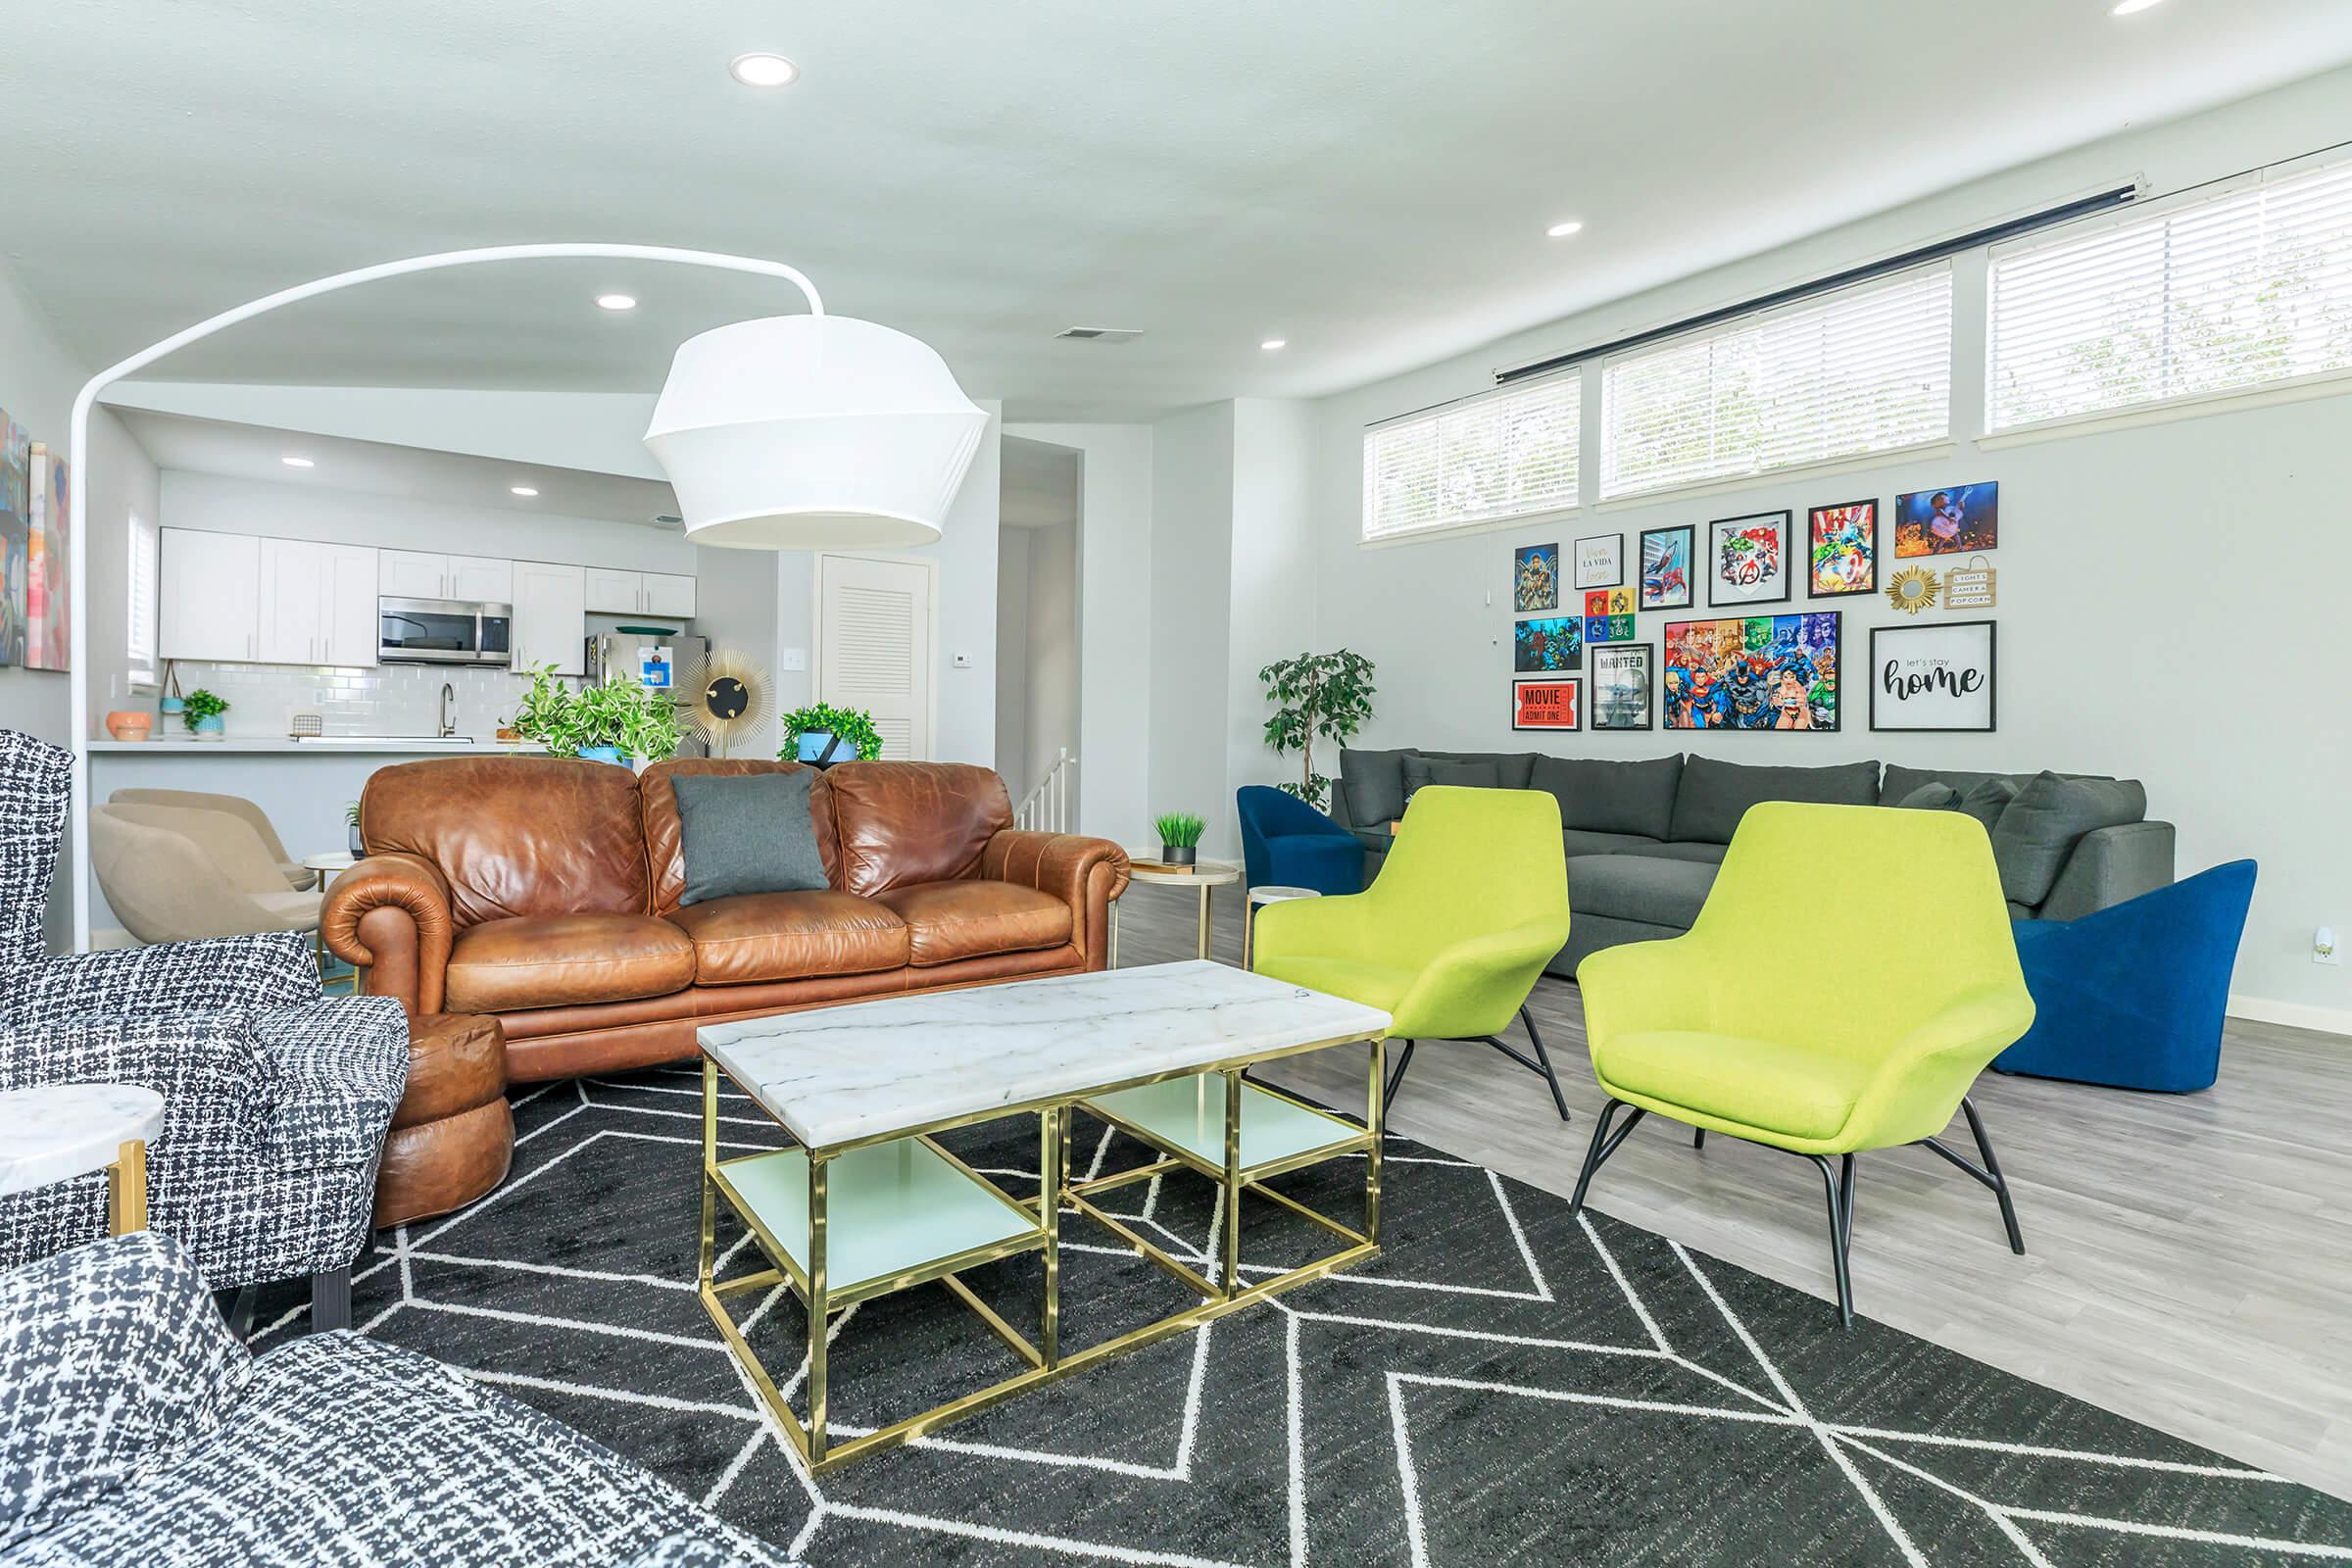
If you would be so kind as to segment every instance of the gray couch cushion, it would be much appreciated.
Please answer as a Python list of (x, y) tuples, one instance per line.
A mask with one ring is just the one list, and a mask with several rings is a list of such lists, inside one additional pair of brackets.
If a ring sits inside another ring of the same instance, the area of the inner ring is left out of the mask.
[(1365, 751), (1343, 749), (1341, 753), (1341, 790), (1345, 795), (1348, 819), (1355, 827), (1378, 827), (1402, 815), (1405, 795), (1402, 765), (1408, 750)]
[(1644, 836), (1571, 828), (1563, 831), (1564, 852), (1569, 858), (1612, 854), (1642, 855), (1654, 853), (1661, 847), (1659, 841)]
[(2008, 774), (1958, 769), (1923, 769), (1889, 762), (1886, 767), (1880, 790), (1879, 805), (1899, 806), (1909, 796), (1925, 785), (1938, 783), (1949, 787), (1958, 795), (1964, 795), (1973, 787), (1986, 780), (2005, 778), (2022, 786), (2031, 774)]
[(1487, 762), (1495, 764), (1499, 777), (1499, 787), (1513, 789), (1530, 788), (1530, 772), (1537, 760), (1538, 753), (1450, 753), (1416, 749), (1415, 755), (1445, 762), (1473, 764)]
[(2000, 816), (1990, 836), (2004, 893), (2011, 902), (2031, 906), (2040, 905), (2056, 882), (2078, 841), (2090, 831), (2143, 820), (2146, 808), (2145, 790), (2137, 781), (2070, 779), (2045, 771), (2024, 786)]
[(787, 772), (739, 775), (676, 775), (672, 781), (680, 819), (685, 884), (679, 903), (686, 906), (736, 895), (826, 890), (829, 885), (812, 824), (809, 793), (816, 774), (808, 768)]
[(1971, 786), (1960, 794), (1952, 808), (1975, 818), (1990, 833), (2020, 790), (2019, 782), (2005, 777), (1994, 776), (1986, 778)]
[(1575, 913), (1687, 929), (1696, 918), (1719, 868), (1712, 863), (1631, 855), (1574, 858), (1567, 866), (1570, 901)]
[(1564, 827), (1663, 839), (1669, 837), (1678, 784), (1684, 768), (1680, 755), (1633, 762), (1539, 756), (1534, 760), (1528, 786), (1552, 793), (1559, 802)]
[(1869, 806), (1880, 802), (1880, 762), (1873, 760), (1819, 766), (1760, 766), (1728, 762), (1692, 755), (1684, 767), (1674, 808), (1671, 840), (1730, 843), (1746, 808), (1759, 802), (1776, 801)]
[(1431, 784), (1479, 788), (1504, 788), (1502, 769), (1494, 760), (1464, 761), (1441, 760), (1425, 755), (1409, 755), (1403, 760), (1404, 793), (1407, 804), (1419, 789)]
[(1728, 854), (1728, 845), (1701, 842), (1670, 841), (1641, 852), (1657, 858), (1702, 862), (1719, 865)]
[(1942, 810), (1956, 808), (1960, 800), (1959, 792), (1949, 785), (1941, 782), (1929, 782), (1890, 804), (1897, 808), (1909, 809)]

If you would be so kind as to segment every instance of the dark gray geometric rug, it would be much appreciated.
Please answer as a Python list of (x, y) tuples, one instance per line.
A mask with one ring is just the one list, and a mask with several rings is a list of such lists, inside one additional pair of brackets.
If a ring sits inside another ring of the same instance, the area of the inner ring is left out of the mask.
[[(809, 1481), (771, 1427), (694, 1296), (700, 1081), (692, 1068), (555, 1085), (519, 1097), (514, 1173), (500, 1191), (461, 1214), (411, 1228), (358, 1279), (354, 1318), (368, 1333), (428, 1352), (579, 1428), (819, 1568), (866, 1564), (1467, 1565), (1646, 1564), (2278, 1564), (2352, 1559), (2352, 1507), (1870, 1321), (1844, 1333), (1827, 1303), (1634, 1228), (1398, 1138), (1389, 1148), (1380, 1258), (1016, 1398), (923, 1441)], [(866, 1431), (1007, 1375), (1016, 1363), (943, 1287), (923, 1287), (842, 1313), (831, 1343), (835, 1432)], [(1177, 1310), (1196, 1298), (1084, 1219), (1064, 1217), (1064, 1347), (1078, 1346)], [(1178, 1177), (1116, 1191), (1113, 1208), (1205, 1267), (1217, 1249), (1208, 1184)], [(945, 1140), (1016, 1195), (1036, 1188), (1033, 1117)], [(1245, 1270), (1282, 1268), (1323, 1250), (1323, 1235), (1262, 1201), (1245, 1208)], [(973, 1272), (968, 1282), (1010, 1322), (1033, 1324), (1039, 1280), (1033, 1255)], [(759, 1301), (750, 1337), (779, 1372), (796, 1365), (806, 1318), (780, 1288)], [(1275, 1184), (1344, 1220), (1359, 1214), (1361, 1164), (1348, 1161)], [(1141, 1148), (1081, 1118), (1075, 1165), (1102, 1173), (1143, 1162)], [(748, 1102), (731, 1097), (720, 1136), (732, 1152), (776, 1146), (782, 1138)], [(760, 1266), (738, 1229), (721, 1218), (732, 1273)], [(300, 1331), (292, 1309), (270, 1332)]]

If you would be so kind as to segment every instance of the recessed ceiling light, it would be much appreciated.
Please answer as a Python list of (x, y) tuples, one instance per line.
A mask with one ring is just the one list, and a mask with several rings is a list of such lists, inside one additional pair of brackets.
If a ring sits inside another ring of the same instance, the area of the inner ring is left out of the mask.
[(2118, 0), (2111, 9), (2111, 15), (2117, 17), (2129, 16), (2151, 8), (2161, 0)]
[(736, 56), (729, 64), (729, 73), (739, 83), (755, 87), (779, 87), (788, 85), (796, 80), (800, 73), (796, 64), (784, 56), (770, 52), (751, 52)]
[(1278, 351), (1287, 346), (1287, 339), (1281, 338), (1271, 338), (1261, 342), (1260, 347), (1262, 351)]
[(314, 461), (306, 457), (289, 455), (281, 458), (281, 463), (287, 466), (306, 469), (315, 466)]
[(1551, 224), (1545, 231), (1548, 237), (1557, 238), (1565, 237), (1578, 233), (1585, 225), (1579, 220), (1565, 220)]
[(538, 496), (539, 492), (536, 488), (526, 485), (513, 485), (510, 492), (516, 497), (529, 498)]
[(595, 302), (598, 307), (607, 311), (623, 312), (635, 309), (638, 302), (635, 297), (624, 293), (610, 292), (598, 295)]

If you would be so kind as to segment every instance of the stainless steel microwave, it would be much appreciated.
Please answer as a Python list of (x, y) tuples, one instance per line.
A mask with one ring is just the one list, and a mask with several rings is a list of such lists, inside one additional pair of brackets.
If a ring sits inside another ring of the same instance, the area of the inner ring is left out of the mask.
[(512, 610), (509, 604), (385, 597), (379, 599), (379, 662), (449, 663), (509, 666), (512, 660)]

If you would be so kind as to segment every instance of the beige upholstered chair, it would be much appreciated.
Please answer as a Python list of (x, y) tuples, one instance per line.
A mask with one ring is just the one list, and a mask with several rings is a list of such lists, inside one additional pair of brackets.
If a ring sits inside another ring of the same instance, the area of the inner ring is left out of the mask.
[(246, 820), (256, 831), (292, 889), (305, 890), (320, 885), (320, 874), (293, 860), (270, 819), (256, 802), (225, 794), (151, 788), (127, 788), (115, 790), (110, 797), (110, 804), (174, 807), (226, 812)]
[(316, 932), (323, 894), (289, 889), (268, 845), (241, 814), (172, 806), (110, 804), (91, 811), (92, 858), (105, 899), (131, 935), (143, 943), (163, 943), (270, 931)]

